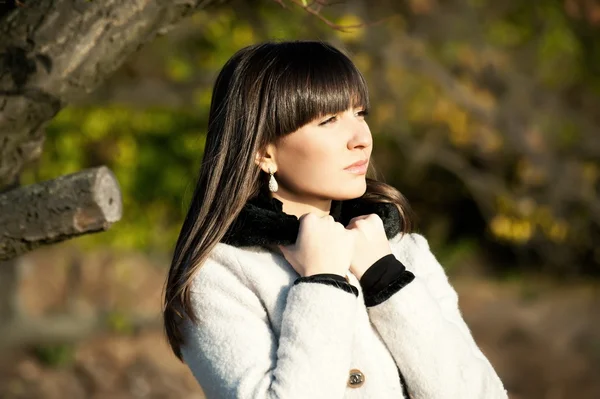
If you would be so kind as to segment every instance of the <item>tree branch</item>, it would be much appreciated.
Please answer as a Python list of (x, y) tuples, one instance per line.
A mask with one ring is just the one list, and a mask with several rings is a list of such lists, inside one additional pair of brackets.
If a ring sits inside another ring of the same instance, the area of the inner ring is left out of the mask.
[[(348, 32), (354, 29), (380, 24), (394, 17), (393, 15), (373, 22), (350, 25), (341, 25), (332, 21), (321, 13), (322, 9), (325, 7), (343, 3), (343, 1), (338, 1), (314, 0), (310, 1), (304, 0), (286, 0), (301, 8), (306, 12), (314, 16), (319, 19), (332, 29), (343, 32)], [(272, 0), (280, 4), (283, 8), (287, 8), (284, 0)]]

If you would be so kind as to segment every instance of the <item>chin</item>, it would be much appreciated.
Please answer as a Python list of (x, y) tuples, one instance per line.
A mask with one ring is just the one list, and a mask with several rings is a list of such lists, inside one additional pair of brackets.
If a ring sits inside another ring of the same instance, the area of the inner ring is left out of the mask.
[(366, 191), (367, 186), (366, 184), (366, 180), (362, 179), (360, 183), (354, 182), (345, 186), (338, 191), (338, 195), (336, 200), (348, 200), (358, 198), (362, 196)]

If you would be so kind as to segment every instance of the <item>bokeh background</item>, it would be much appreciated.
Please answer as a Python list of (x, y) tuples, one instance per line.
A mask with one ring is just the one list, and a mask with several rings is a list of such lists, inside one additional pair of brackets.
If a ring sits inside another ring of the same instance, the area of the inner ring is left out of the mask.
[(513, 399), (600, 398), (600, 293), (598, 281), (600, 268), (600, 4), (593, 0), (345, 0), (311, 13), (291, 3), (272, 0), (233, 0), (197, 13), (141, 49), (100, 88), (62, 110), (49, 125), (43, 153), (22, 175), (22, 184), (40, 182), (89, 167), (107, 165), (117, 176), (123, 195), (124, 215), (110, 230), (36, 250), (19, 259), (20, 281), (18, 299), (31, 317), (77, 313), (106, 315), (90, 328), (74, 330), (69, 339), (47, 339), (10, 346), (0, 357), (0, 398), (202, 398), (201, 390), (186, 368), (169, 352), (160, 324), (161, 295), (170, 257), (194, 184), (203, 151), (212, 84), (220, 67), (238, 48), (264, 40), (311, 39), (325, 40), (345, 50), (367, 77), (373, 105), (368, 119), (374, 138), (374, 161), (381, 179), (403, 191), (417, 213), (419, 226), (459, 293), (461, 309), (478, 343), (497, 369)]

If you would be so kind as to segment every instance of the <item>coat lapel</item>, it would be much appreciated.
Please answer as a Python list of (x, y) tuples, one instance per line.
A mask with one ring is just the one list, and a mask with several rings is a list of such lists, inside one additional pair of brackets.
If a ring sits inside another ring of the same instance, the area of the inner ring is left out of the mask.
[[(278, 245), (287, 245), (294, 244), (298, 234), (300, 223), (296, 216), (284, 213), (282, 209), (282, 202), (266, 193), (262, 193), (257, 196), (248, 200), (244, 207), (229, 228), (221, 242), (238, 247), (247, 246), (260, 246), (272, 249)], [(393, 237), (399, 233), (401, 228), (401, 221), (399, 212), (394, 204), (386, 203), (374, 203), (361, 198), (343, 201), (332, 201), (330, 213), (336, 221), (346, 226), (352, 218), (372, 213), (379, 215), (384, 222), (384, 226), (388, 239)]]

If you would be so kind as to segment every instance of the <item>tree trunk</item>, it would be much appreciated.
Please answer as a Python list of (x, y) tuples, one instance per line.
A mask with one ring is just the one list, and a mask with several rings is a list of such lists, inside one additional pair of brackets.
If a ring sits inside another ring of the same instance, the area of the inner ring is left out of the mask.
[(18, 292), (20, 280), (20, 270), (17, 259), (12, 259), (7, 261), (0, 261), (0, 324), (4, 324), (8, 320), (13, 318), (21, 313), (20, 305), (18, 301)]
[(122, 203), (118, 183), (111, 171), (105, 167), (99, 167), (60, 177), (56, 179), (11, 190), (0, 195), (0, 253), (0, 260), (10, 259), (42, 245), (54, 243), (81, 235), (105, 230), (113, 223), (121, 219)]
[(39, 156), (44, 140), (44, 127), (65, 104), (89, 93), (121, 65), (133, 53), (143, 45), (197, 9), (224, 2), (221, 0), (107, 0), (97, 1), (75, 0), (40, 0), (35, 2), (29, 1), (9, 12), (0, 13), (0, 189), (13, 181), (27, 162)]

